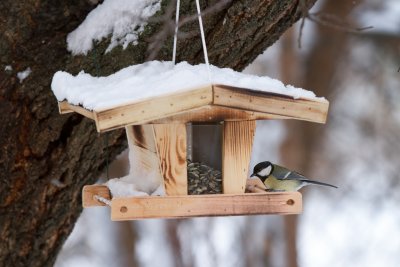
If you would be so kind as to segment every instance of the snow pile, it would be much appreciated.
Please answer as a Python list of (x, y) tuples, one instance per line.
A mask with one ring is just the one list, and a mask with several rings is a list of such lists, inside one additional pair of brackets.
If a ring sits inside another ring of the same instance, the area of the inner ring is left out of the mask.
[(130, 167), (129, 174), (123, 177), (111, 179), (106, 183), (113, 197), (126, 197), (137, 196), (160, 195), (165, 195), (164, 188), (163, 179), (160, 173), (158, 165), (154, 166), (148, 163), (145, 165), (142, 164), (143, 153), (141, 149), (136, 149), (128, 133), (129, 157), (129, 163)]
[(111, 35), (111, 42), (106, 51), (107, 53), (117, 45), (122, 45), (124, 49), (131, 43), (136, 44), (139, 34), (143, 31), (149, 17), (153, 16), (160, 8), (160, 0), (106, 0), (89, 13), (84, 21), (72, 32), (68, 35), (67, 40), (68, 50), (75, 54), (85, 54), (92, 49), (94, 41), (99, 41)]
[(24, 80), (30, 75), (32, 71), (30, 67), (29, 67), (23, 71), (17, 73), (17, 77), (19, 80), (21, 84), (23, 81)]
[(148, 181), (147, 182), (148, 176), (139, 176), (132, 174), (127, 175), (121, 178), (114, 178), (107, 181), (106, 185), (109, 189), (113, 197), (120, 197), (147, 196), (151, 195), (158, 196), (165, 196), (164, 185), (160, 183), (158, 187), (154, 190), (146, 191), (137, 184), (139, 179), (146, 181), (148, 185), (152, 183)]
[[(108, 187), (113, 197), (121, 197), (144, 196), (155, 195), (160, 196), (165, 196), (164, 185), (162, 182), (161, 177), (157, 169), (151, 172), (147, 172), (139, 168), (134, 168), (131, 164), (131, 170), (129, 174), (123, 177), (110, 179), (105, 185)], [(132, 162), (132, 160), (129, 161)]]
[[(196, 65), (191, 65), (186, 62), (182, 62), (175, 65), (169, 61), (162, 62), (158, 61), (152, 61), (128, 67), (106, 77), (94, 77), (82, 71), (76, 77), (66, 72), (59, 71), (54, 75), (51, 87), (58, 101), (66, 100), (70, 103), (76, 105), (81, 105), (87, 109), (98, 111), (117, 106), (132, 103), (149, 98), (172, 93), (189, 90), (210, 84), (207, 69), (204, 64)], [(267, 77), (261, 77), (237, 72), (227, 68), (222, 69), (214, 66), (210, 66), (211, 70), (213, 83), (287, 95), (296, 98), (301, 98), (316, 99), (315, 93), (300, 88), (296, 88), (290, 85), (285, 86), (281, 81)]]

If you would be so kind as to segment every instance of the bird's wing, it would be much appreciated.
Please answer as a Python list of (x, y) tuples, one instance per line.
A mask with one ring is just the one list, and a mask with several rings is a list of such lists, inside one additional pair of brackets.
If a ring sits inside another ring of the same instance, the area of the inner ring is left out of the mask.
[(303, 180), (307, 179), (307, 178), (300, 174), (296, 172), (290, 170), (286, 168), (275, 164), (274, 166), (273, 175), (278, 179), (286, 179), (299, 180)]

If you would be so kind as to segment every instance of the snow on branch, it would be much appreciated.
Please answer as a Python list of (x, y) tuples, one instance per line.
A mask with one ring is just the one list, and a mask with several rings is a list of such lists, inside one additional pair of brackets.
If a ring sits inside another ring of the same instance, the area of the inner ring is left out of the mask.
[(106, 0), (90, 12), (82, 23), (72, 32), (67, 37), (67, 43), (68, 49), (73, 55), (82, 54), (86, 55), (93, 47), (93, 43), (108, 37), (111, 35), (111, 40), (106, 52), (108, 52), (118, 45), (122, 45), (124, 49), (131, 43), (136, 45), (139, 34), (143, 31), (148, 19), (156, 13), (160, 8), (160, 0)]

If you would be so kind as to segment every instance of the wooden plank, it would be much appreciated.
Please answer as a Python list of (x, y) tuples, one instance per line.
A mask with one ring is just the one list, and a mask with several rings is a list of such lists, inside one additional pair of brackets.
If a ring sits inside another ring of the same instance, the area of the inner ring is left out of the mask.
[(111, 195), (109, 190), (107, 186), (103, 185), (87, 185), (83, 187), (82, 192), (82, 204), (84, 208), (90, 207), (101, 206), (105, 206), (105, 204), (95, 199), (94, 196), (97, 195), (104, 198), (108, 200), (111, 200)]
[(75, 112), (69, 108), (70, 104), (66, 101), (60, 101), (62, 102), (58, 102), (59, 113), (61, 114), (65, 114), (72, 113)]
[(96, 118), (96, 116), (95, 112), (88, 110), (80, 106), (72, 105), (65, 101), (63, 101), (58, 103), (59, 105), (59, 110), (60, 114), (65, 114), (69, 113), (74, 112), (78, 113), (84, 116), (93, 120), (97, 119)]
[(298, 214), (302, 212), (302, 195), (298, 192), (286, 192), (282, 193), (252, 193), (233, 195), (226, 195), (222, 194), (214, 195), (169, 196), (165, 197), (143, 197), (121, 198), (113, 199), (111, 207), (111, 219), (115, 221), (154, 218), (181, 218), (205, 216), (221, 216), (244, 215), (269, 214)]
[(97, 112), (98, 127), (98, 131), (104, 131), (122, 127), (123, 126), (137, 124), (144, 124), (150, 121), (159, 119), (165, 117), (171, 116), (178, 113), (210, 104), (213, 96), (212, 91), (212, 85), (198, 89), (155, 98), (144, 101)]
[(214, 95), (214, 99), (213, 104), (223, 106), (241, 109), (285, 116), (295, 119), (304, 120), (321, 123), (325, 123), (329, 106), (329, 102), (325, 100), (295, 99), (287, 96), (257, 91), (248, 90), (220, 85), (213, 85)]
[(187, 179), (187, 154), (186, 124), (161, 124), (159, 125), (154, 125), (154, 130), (158, 155), (160, 164), (161, 173), (164, 179), (165, 191), (167, 195), (187, 195), (188, 190), (187, 187), (188, 184)]
[(207, 105), (205, 106), (175, 114), (171, 116), (151, 121), (147, 123), (154, 124), (180, 123), (199, 122), (204, 122), (208, 123), (226, 121), (256, 120), (284, 119), (288, 119), (291, 117), (287, 117), (275, 114), (271, 114), (253, 111), (249, 111), (245, 110), (213, 105)]
[(222, 162), (223, 190), (224, 194), (231, 194), (244, 193), (246, 185), (253, 142), (256, 125), (255, 121), (233, 121), (229, 122), (224, 122), (222, 156)]

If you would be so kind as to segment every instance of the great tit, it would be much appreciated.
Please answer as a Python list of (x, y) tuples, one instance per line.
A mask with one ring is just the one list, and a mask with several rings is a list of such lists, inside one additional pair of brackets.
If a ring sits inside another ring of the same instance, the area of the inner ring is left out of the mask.
[(337, 188), (336, 186), (329, 184), (316, 181), (310, 180), (298, 173), (290, 170), (286, 168), (272, 163), (268, 161), (264, 161), (257, 164), (254, 168), (251, 177), (255, 176), (261, 179), (269, 191), (297, 191), (304, 186), (311, 184), (324, 186), (328, 186), (332, 187)]

